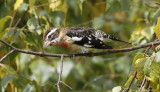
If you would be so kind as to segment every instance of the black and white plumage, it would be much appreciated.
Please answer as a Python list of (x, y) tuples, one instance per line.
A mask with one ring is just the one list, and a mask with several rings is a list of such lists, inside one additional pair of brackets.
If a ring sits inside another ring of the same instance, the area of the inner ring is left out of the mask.
[(63, 47), (68, 48), (72, 47), (72, 45), (76, 45), (77, 46), (89, 48), (104, 49), (112, 49), (112, 47), (106, 44), (105, 45), (105, 41), (109, 39), (110, 40), (118, 41), (122, 42), (127, 43), (127, 42), (120, 40), (116, 38), (115, 37), (105, 33), (102, 31), (91, 28), (79, 27), (67, 27), (63, 28), (51, 28), (46, 31), (44, 37), (44, 44), (45, 46), (52, 45), (58, 45)]

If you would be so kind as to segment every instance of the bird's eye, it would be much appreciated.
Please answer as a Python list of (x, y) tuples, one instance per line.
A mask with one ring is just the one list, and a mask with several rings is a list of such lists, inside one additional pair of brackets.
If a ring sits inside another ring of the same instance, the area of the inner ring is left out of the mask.
[(52, 36), (53, 35), (49, 35), (48, 38), (51, 38)]

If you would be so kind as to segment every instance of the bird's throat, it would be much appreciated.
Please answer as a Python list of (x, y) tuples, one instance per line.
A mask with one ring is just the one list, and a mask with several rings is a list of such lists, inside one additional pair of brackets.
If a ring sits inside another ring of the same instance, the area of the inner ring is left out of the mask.
[(62, 42), (54, 44), (56, 46), (60, 46), (66, 48), (70, 48), (69, 43), (68, 45), (66, 41), (62, 41)]

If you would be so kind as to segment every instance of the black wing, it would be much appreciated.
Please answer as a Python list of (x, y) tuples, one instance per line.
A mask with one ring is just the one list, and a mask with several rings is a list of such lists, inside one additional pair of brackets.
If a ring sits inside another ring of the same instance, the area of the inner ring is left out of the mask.
[(65, 34), (71, 38), (75, 38), (75, 37), (79, 39), (80, 40), (75, 39), (77, 40), (71, 39), (74, 40), (74, 44), (75, 44), (89, 48), (104, 49), (112, 49), (112, 47), (107, 45), (99, 39), (94, 36), (94, 31), (96, 30), (89, 28), (84, 28), (86, 29), (80, 28), (73, 29), (75, 28), (71, 29), (66, 33), (68, 34)]

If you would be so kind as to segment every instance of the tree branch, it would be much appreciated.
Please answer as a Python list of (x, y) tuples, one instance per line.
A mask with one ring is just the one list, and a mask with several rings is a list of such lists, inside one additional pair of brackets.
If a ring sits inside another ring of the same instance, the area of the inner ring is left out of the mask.
[(14, 49), (12, 50), (5, 55), (1, 58), (0, 57), (0, 62), (1, 62), (11, 54), (15, 51)]
[(132, 84), (133, 84), (134, 81), (137, 75), (137, 71), (136, 71), (128, 87), (125, 91), (125, 92), (129, 92), (130, 89)]
[(128, 52), (143, 48), (144, 48), (155, 45), (159, 45), (160, 43), (160, 41), (153, 42), (142, 45), (130, 47), (129, 48), (117, 49), (113, 49), (102, 52), (88, 53), (81, 53), (67, 54), (55, 54), (40, 52), (31, 51), (20, 49), (17, 48), (2, 40), (0, 40), (0, 42), (4, 43), (6, 45), (12, 49), (18, 52), (29, 54), (38, 56), (42, 56), (55, 57), (61, 57), (63, 55), (65, 57), (81, 56), (97, 56), (110, 54), (117, 53)]
[(61, 92), (60, 87), (61, 82), (62, 83), (70, 89), (72, 89), (72, 87), (71, 87), (67, 84), (65, 82), (61, 81), (61, 78), (63, 70), (63, 65), (64, 57), (62, 53), (61, 57), (60, 70), (58, 72), (58, 80), (56, 84), (58, 91), (59, 92)]
[(63, 60), (64, 62), (63, 58), (64, 59), (63, 55), (61, 55), (61, 59), (60, 70), (58, 73), (58, 80), (56, 85), (58, 90), (58, 92), (61, 92), (60, 89), (61, 78), (63, 70)]

